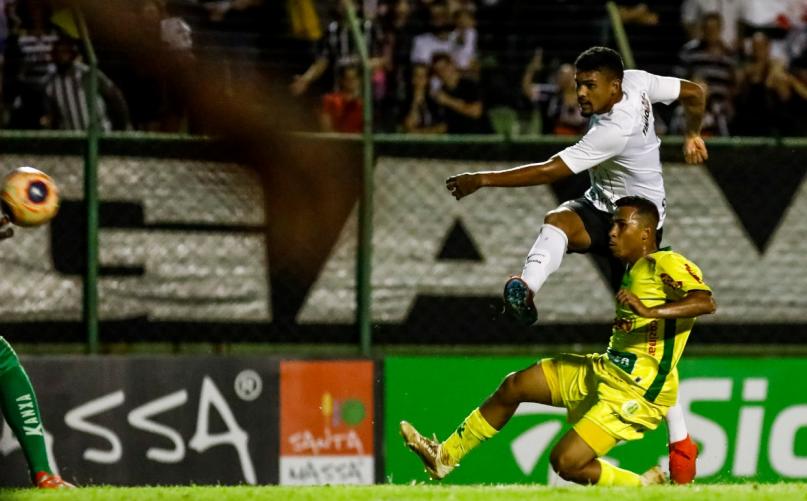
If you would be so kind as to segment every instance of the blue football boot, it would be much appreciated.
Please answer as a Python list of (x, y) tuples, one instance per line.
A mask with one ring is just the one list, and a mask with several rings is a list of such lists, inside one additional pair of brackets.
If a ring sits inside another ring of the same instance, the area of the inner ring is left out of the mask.
[(534, 304), (533, 293), (524, 281), (520, 276), (512, 276), (506, 283), (504, 287), (503, 298), (505, 311), (521, 324), (529, 326), (536, 322), (537, 318), (537, 310)]

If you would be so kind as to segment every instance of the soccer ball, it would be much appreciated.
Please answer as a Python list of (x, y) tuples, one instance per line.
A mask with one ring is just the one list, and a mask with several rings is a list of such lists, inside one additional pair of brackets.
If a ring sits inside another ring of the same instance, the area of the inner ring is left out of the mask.
[(25, 227), (37, 226), (47, 223), (57, 214), (60, 202), (58, 188), (50, 176), (39, 170), (31, 167), (19, 167), (10, 172), (4, 179), (0, 196), (0, 203), (3, 212), (14, 225)]

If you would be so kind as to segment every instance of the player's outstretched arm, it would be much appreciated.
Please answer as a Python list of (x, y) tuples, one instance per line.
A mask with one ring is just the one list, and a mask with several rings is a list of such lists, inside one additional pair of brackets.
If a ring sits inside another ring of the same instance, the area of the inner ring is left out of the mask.
[(685, 297), (679, 300), (650, 308), (646, 307), (638, 297), (627, 289), (620, 289), (616, 297), (618, 302), (629, 307), (636, 315), (646, 318), (674, 319), (681, 318), (693, 318), (701, 315), (714, 313), (717, 307), (710, 291), (698, 290), (689, 291)]
[(708, 159), (708, 154), (705, 143), (700, 134), (705, 109), (706, 99), (704, 90), (696, 83), (686, 80), (681, 80), (681, 85), (679, 98), (684, 108), (686, 120), (686, 130), (683, 148), (686, 162), (692, 164), (698, 164), (702, 163)]
[(545, 162), (525, 165), (502, 171), (484, 171), (473, 173), (464, 173), (449, 177), (446, 181), (446, 187), (453, 196), (458, 200), (473, 193), (482, 187), (519, 187), (549, 184), (574, 174), (573, 172), (558, 155)]

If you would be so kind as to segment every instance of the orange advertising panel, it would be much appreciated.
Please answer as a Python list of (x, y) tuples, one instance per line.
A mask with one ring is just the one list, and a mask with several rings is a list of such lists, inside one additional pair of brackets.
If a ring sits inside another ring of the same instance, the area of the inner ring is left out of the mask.
[(374, 435), (373, 431), (374, 415), (373, 385), (374, 365), (372, 361), (282, 361), (280, 365), (280, 482), (288, 484), (344, 483), (373, 483)]

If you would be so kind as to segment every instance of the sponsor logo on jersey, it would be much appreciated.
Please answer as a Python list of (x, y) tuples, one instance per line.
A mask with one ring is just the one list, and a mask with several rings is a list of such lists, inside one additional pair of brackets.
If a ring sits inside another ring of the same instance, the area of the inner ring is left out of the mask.
[(652, 106), (650, 101), (647, 95), (644, 91), (641, 95), (641, 99), (643, 110), (643, 118), (642, 116), (643, 123), (643, 127), (642, 132), (644, 136), (647, 136), (650, 124), (650, 118), (652, 110)]
[(623, 403), (621, 407), (622, 414), (626, 416), (630, 416), (637, 412), (640, 408), (639, 403), (635, 400), (630, 400)]
[(685, 263), (685, 268), (690, 275), (700, 284), (704, 283), (703, 282), (701, 278), (694, 272), (688, 263)]
[(658, 321), (652, 321), (648, 327), (648, 346), (647, 351), (650, 356), (655, 356), (658, 338)]

